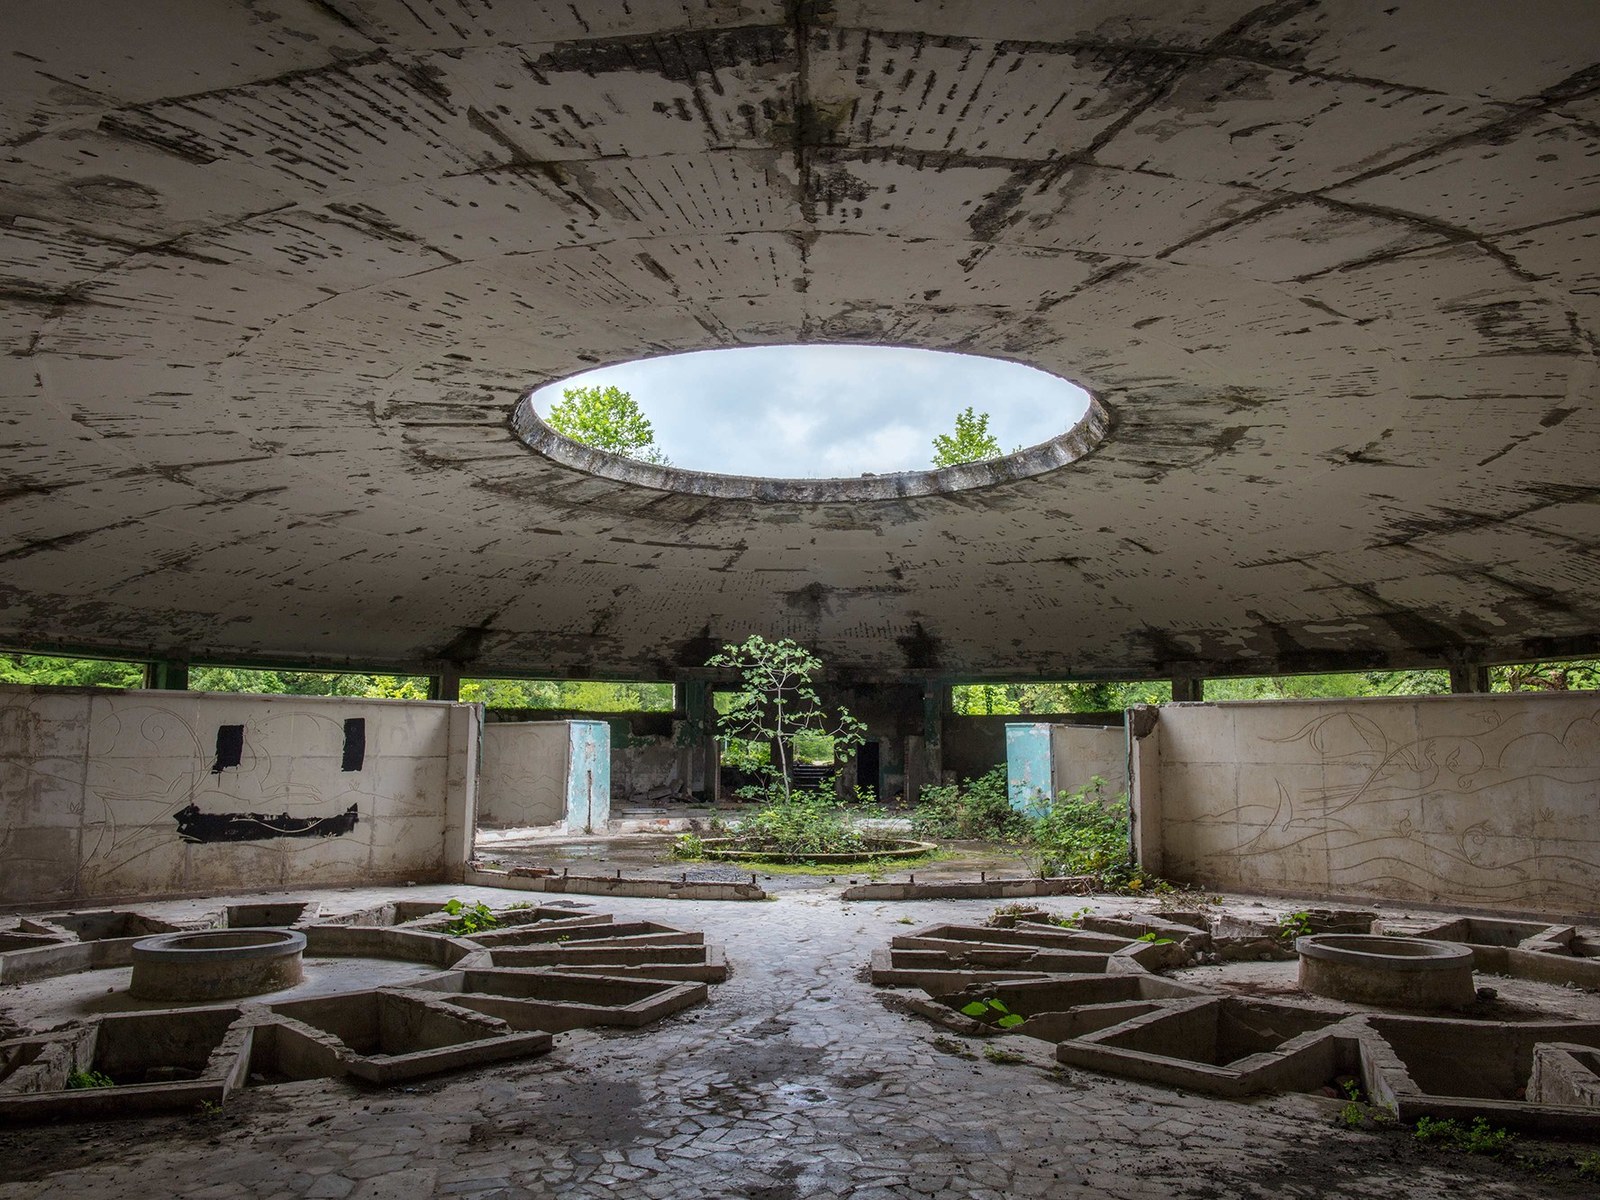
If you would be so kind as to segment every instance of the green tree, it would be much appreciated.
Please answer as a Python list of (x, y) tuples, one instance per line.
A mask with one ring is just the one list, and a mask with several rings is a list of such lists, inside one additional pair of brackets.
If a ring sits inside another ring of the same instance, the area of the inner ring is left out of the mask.
[(842, 707), (831, 713), (822, 703), (813, 682), (823, 667), (821, 660), (788, 638), (770, 642), (754, 634), (742, 644), (728, 648), (707, 660), (707, 665), (733, 668), (740, 673), (742, 687), (727, 696), (726, 709), (718, 714), (719, 731), (728, 738), (758, 740), (774, 747), (779, 760), (759, 768), (768, 780), (767, 797), (787, 803), (792, 799), (788, 775), (796, 738), (810, 735), (831, 738), (836, 761), (847, 756), (864, 741), (865, 725)]
[(568, 438), (596, 448), (657, 465), (670, 465), (669, 460), (656, 445), (653, 427), (630, 394), (614, 386), (568, 388), (563, 391), (563, 399), (552, 406), (545, 417), (546, 424)]
[(52, 656), (5, 654), (0, 656), (0, 683), (43, 686), (82, 687), (102, 687), (135, 689), (144, 687), (144, 669), (142, 664), (127, 662), (93, 659), (80, 659)]
[(988, 429), (989, 413), (976, 413), (971, 405), (956, 415), (954, 435), (939, 434), (933, 438), (933, 466), (940, 468), (981, 461), (998, 457), (1003, 453), (1001, 445)]

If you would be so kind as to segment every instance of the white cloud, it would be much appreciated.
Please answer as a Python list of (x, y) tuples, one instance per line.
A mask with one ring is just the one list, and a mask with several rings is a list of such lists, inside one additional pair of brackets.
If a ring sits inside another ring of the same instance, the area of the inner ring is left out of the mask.
[(897, 348), (845, 346), (794, 346), (720, 350), (664, 357), (588, 372), (536, 393), (535, 404), (547, 408), (566, 386), (616, 386), (631, 393), (655, 427), (658, 442), (676, 466), (730, 474), (809, 476), (841, 476), (923, 469), (930, 465), (932, 437), (953, 431), (955, 415), (969, 405), (991, 415), (990, 428), (1007, 451), (1043, 441), (1066, 430), (1082, 416), (1088, 398), (1081, 389), (1047, 373), (999, 360)]

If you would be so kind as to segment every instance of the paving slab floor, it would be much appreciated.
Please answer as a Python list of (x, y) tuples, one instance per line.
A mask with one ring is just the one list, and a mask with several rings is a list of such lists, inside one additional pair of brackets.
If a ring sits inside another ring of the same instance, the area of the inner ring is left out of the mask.
[[(1420, 1146), (1406, 1134), (1337, 1128), (1332, 1101), (1294, 1096), (1241, 1104), (1054, 1066), (1048, 1046), (1025, 1038), (1005, 1039), (1029, 1049), (1022, 1063), (991, 1063), (971, 1044), (888, 1006), (864, 977), (870, 952), (913, 923), (983, 919), (995, 906), (989, 901), (842, 904), (834, 888), (791, 892), (767, 903), (595, 900), (594, 909), (697, 929), (725, 947), (734, 972), (705, 1005), (640, 1031), (573, 1031), (546, 1057), (383, 1090), (322, 1081), (244, 1090), (219, 1114), (0, 1130), (0, 1199), (29, 1200), (181, 1197), (185, 1200), (563, 1197), (740, 1198), (744, 1200), (1085, 1197), (1503, 1198), (1595, 1195), (1594, 1183)], [(504, 905), (531, 897), (492, 889), (433, 887), (293, 894), (322, 901), (325, 916), (388, 899), (459, 896)], [(205, 902), (137, 905), (151, 913), (197, 911)], [(1127, 900), (1101, 898), (1101, 911), (1125, 910)]]

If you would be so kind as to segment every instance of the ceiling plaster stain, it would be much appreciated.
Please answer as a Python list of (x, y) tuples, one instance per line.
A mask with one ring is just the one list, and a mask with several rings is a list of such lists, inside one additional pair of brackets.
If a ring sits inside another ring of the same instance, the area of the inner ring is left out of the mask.
[[(1442, 39), (1416, 9), (1213, 0), (1161, 6), (771, 6), (298, 4), (265, 24), (228, 5), (179, 56), (136, 5), (85, 0), (77, 37), (61, 40), (43, 15), (14, 14), (0, 123), (8, 159), (1, 195), (0, 645), (430, 671), (449, 661), (488, 671), (629, 676), (697, 668), (717, 644), (790, 629), (847, 676), (1159, 676), (1419, 665), (1600, 650), (1596, 525), (1600, 308), (1592, 247), (1600, 182), (1600, 9), (1572, 0), (1505, 38)], [(530, 449), (512, 412), (527, 390), (601, 363), (724, 346), (863, 340), (1008, 357), (1084, 382), (1103, 405), (1095, 433), (1025, 473), (989, 467), (943, 485), (806, 495), (770, 488), (683, 490), (660, 475), (613, 476)]]

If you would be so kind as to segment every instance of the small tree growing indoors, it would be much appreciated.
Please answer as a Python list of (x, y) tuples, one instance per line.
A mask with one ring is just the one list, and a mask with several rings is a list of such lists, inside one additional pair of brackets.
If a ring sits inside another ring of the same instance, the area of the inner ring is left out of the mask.
[(707, 665), (733, 668), (739, 672), (742, 685), (718, 720), (720, 731), (727, 737), (768, 742), (775, 747), (776, 760), (757, 768), (767, 777), (767, 797), (786, 802), (791, 799), (789, 772), (795, 736), (805, 734), (833, 738), (835, 761), (846, 758), (865, 741), (865, 725), (842, 707), (831, 712), (823, 706), (813, 682), (823, 667), (822, 661), (790, 639), (771, 641), (754, 634), (743, 643), (729, 647), (707, 660)]

